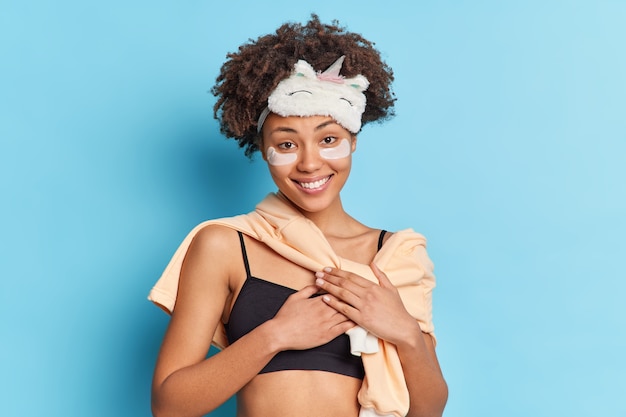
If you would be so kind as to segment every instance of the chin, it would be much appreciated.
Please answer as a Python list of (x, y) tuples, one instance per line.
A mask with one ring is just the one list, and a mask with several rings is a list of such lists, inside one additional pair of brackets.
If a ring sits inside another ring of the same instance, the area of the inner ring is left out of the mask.
[(295, 195), (281, 191), (281, 194), (285, 197), (299, 210), (306, 213), (318, 213), (330, 208), (335, 203), (338, 198), (338, 193), (335, 198), (331, 199), (321, 195), (315, 196), (305, 196)]

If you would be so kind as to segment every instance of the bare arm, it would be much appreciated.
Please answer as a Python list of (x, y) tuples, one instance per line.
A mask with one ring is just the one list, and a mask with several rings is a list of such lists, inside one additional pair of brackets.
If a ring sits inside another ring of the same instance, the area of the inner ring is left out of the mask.
[[(241, 272), (243, 268), (237, 236), (232, 230), (219, 226), (209, 226), (198, 233), (190, 247), (183, 266), (175, 309), (162, 344), (154, 374), (152, 392), (152, 402), (153, 414), (157, 417), (175, 416), (179, 417), (204, 415), (219, 406), (259, 373), (277, 352), (287, 349), (303, 349), (325, 343), (355, 325), (318, 298), (308, 298), (318, 290), (315, 286), (306, 287), (289, 298), (275, 318), (261, 325), (219, 353), (209, 358), (205, 358), (231, 292), (230, 278)], [(312, 315), (318, 318), (312, 321)]]
[(191, 244), (183, 265), (175, 309), (163, 341), (154, 373), (152, 393), (152, 407), (154, 416), (191, 416), (202, 415), (219, 406), (257, 373), (271, 357), (273, 353), (265, 342), (268, 333), (261, 327), (227, 349), (210, 358), (205, 360), (213, 335), (221, 317), (230, 292), (229, 278), (236, 272), (232, 247), (237, 244), (232, 231), (221, 227), (207, 227), (198, 233)]
[(418, 322), (414, 321), (415, 327), (410, 333), (406, 333), (402, 341), (396, 343), (397, 350), (401, 361), (410, 397), (410, 407), (407, 417), (438, 417), (442, 416), (447, 399), (448, 393), (447, 385), (443, 377), (436, 355), (434, 341), (429, 334), (421, 332)]

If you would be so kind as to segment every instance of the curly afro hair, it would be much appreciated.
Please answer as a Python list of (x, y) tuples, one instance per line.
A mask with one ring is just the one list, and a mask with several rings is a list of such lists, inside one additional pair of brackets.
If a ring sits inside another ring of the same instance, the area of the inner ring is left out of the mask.
[(317, 70), (324, 70), (344, 54), (346, 58), (342, 68), (342, 76), (351, 77), (361, 74), (367, 78), (370, 84), (365, 93), (367, 102), (365, 111), (362, 116), (362, 125), (375, 121), (381, 122), (394, 116), (395, 96), (391, 87), (394, 78), (392, 69), (382, 60), (379, 53), (374, 47), (374, 43), (367, 40), (359, 34), (349, 32), (335, 20), (330, 24), (322, 24), (317, 15), (312, 14), (310, 20), (304, 25), (297, 23), (286, 23), (279, 27), (274, 34), (265, 35), (241, 45), (236, 53), (228, 53), (226, 62), (222, 66), (215, 85), (211, 91), (218, 99), (214, 107), (214, 115), (220, 124), (220, 130), (226, 137), (236, 139), (240, 147), (245, 148), (245, 154), (249, 157), (259, 149), (258, 141), (257, 124), (259, 116), (267, 105), (267, 99), (280, 81), (289, 76), (299, 58), (305, 60)]

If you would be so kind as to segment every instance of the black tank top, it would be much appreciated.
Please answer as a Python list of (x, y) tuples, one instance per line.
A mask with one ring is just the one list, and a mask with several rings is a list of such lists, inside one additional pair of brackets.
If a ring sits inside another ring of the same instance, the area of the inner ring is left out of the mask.
[[(239, 235), (246, 274), (246, 279), (236, 300), (231, 311), (229, 321), (225, 326), (229, 343), (233, 343), (240, 338), (261, 324), (274, 317), (289, 296), (295, 293), (294, 289), (255, 277), (251, 275), (242, 233), (240, 231)], [(311, 349), (282, 351), (275, 355), (272, 359), (259, 373), (266, 373), (285, 370), (315, 370), (331, 372), (356, 378), (363, 379), (364, 371), (361, 358), (350, 353), (350, 345), (348, 336), (344, 334), (323, 345)], [(382, 230), (378, 242), (379, 251), (386, 231)]]

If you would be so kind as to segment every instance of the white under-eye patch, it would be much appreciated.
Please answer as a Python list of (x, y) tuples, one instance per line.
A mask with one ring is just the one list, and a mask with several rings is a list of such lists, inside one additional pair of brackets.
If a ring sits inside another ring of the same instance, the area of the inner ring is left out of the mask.
[(320, 149), (320, 156), (325, 159), (329, 160), (340, 159), (347, 157), (351, 154), (351, 145), (347, 138), (343, 138), (337, 146), (330, 148), (326, 148)]
[(270, 165), (277, 166), (282, 166), (291, 164), (295, 162), (297, 158), (297, 154), (293, 153), (282, 153), (276, 152), (275, 148), (269, 147), (267, 150), (267, 160)]

